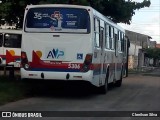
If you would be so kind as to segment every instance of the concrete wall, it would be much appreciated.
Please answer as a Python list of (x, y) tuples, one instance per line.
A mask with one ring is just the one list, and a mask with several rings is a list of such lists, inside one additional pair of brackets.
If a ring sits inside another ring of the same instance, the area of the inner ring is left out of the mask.
[(142, 46), (136, 45), (132, 43), (130, 43), (129, 54), (129, 55), (133, 55), (138, 56), (139, 50), (140, 49), (142, 49)]
[(129, 57), (128, 64), (129, 69), (137, 68), (139, 64), (139, 60), (138, 62), (139, 58), (139, 52), (141, 48), (142, 50), (142, 46), (136, 45), (132, 43), (130, 43), (129, 53)]

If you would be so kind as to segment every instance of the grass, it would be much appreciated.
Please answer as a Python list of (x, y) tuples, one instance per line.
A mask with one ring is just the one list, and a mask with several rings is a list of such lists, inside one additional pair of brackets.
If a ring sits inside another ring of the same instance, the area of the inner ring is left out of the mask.
[(26, 85), (24, 81), (23, 81), (11, 79), (6, 78), (8, 77), (0, 76), (0, 105), (6, 104), (6, 103), (15, 101), (21, 99), (28, 97), (29, 93), (28, 95), (29, 88), (30, 89), (27, 83)]

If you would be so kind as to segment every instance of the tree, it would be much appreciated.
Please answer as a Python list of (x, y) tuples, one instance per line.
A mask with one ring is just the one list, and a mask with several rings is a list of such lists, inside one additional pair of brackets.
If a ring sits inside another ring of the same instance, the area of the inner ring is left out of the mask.
[(123, 23), (130, 24), (132, 19), (132, 17), (135, 13), (135, 10), (138, 10), (145, 7), (149, 7), (151, 3), (150, 0), (143, 0), (143, 2), (135, 2), (131, 0), (125, 1), (127, 0), (0, 0), (2, 1), (0, 4), (0, 19), (4, 19), (9, 23), (13, 22), (14, 23), (18, 23), (22, 28), (23, 16), (26, 5), (33, 4), (56, 4), (72, 4), (85, 5), (89, 5), (91, 6), (103, 14), (108, 17), (115, 22), (118, 23), (122, 22)]
[(23, 19), (24, 15), (24, 12), (26, 5), (31, 4), (38, 4), (40, 0), (33, 0), (35, 1), (29, 0), (1, 0), (0, 7), (0, 24), (4, 24), (4, 22), (2, 21), (4, 21), (10, 24), (15, 23), (18, 25), (16, 26), (22, 28)]
[[(149, 7), (151, 3), (150, 4), (150, 0), (144, 0), (144, 1), (140, 3), (136, 2), (132, 2), (132, 0), (124, 1), (126, 0), (101, 0), (100, 5), (98, 6), (95, 4), (93, 4), (93, 7), (100, 11), (102, 13), (106, 16), (107, 16), (113, 21), (117, 23), (123, 22), (122, 23), (130, 24), (132, 19), (132, 17), (135, 13), (135, 10), (138, 10), (145, 7)], [(101, 6), (103, 7), (98, 7)]]
[(147, 48), (146, 50), (145, 48), (146, 56), (146, 57), (151, 58), (160, 59), (160, 48)]
[(146, 49), (145, 50), (145, 57), (147, 57), (151, 59), (153, 59), (154, 63), (154, 65), (156, 65), (156, 61), (159, 60), (160, 60), (160, 48), (148, 48)]

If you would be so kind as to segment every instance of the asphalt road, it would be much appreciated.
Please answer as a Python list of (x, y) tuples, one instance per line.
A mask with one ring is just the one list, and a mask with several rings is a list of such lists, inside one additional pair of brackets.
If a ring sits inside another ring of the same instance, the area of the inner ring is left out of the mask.
[[(130, 120), (134, 119), (139, 120), (160, 120), (160, 117), (146, 117), (142, 117), (142, 115), (148, 115), (151, 113), (156, 116), (156, 114), (160, 116), (160, 77), (155, 76), (155, 73), (160, 74), (158, 69), (154, 71), (154, 75), (151, 74), (146, 76), (138, 74), (133, 74), (128, 77), (123, 79), (123, 85), (118, 88), (112, 86), (109, 91), (106, 95), (102, 95), (95, 92), (95, 89), (87, 89), (91, 86), (87, 86), (79, 87), (80, 86), (72, 87), (71, 85), (63, 86), (63, 90), (62, 87), (58, 87), (54, 88), (52, 87), (46, 91), (44, 90), (49, 87), (40, 88), (39, 93), (35, 93), (34, 97), (14, 102), (6, 104), (7, 105), (0, 106), (0, 111), (16, 111), (21, 112), (30, 111), (41, 111), (42, 113), (45, 111), (54, 111), (56, 112), (48, 112), (48, 116), (50, 115), (52, 116), (56, 113), (55, 117), (45, 117), (39, 118), (37, 119), (52, 120), (91, 120), (102, 120), (100, 119), (106, 120), (107, 118), (112, 120), (116, 119), (117, 120)], [(79, 112), (58, 112), (56, 111), (77, 111)], [(141, 114), (141, 117), (132, 117), (136, 114), (137, 115)], [(64, 117), (66, 116), (70, 116), (70, 114), (75, 117)], [(22, 118), (11, 118), (16, 120)], [(109, 115), (115, 116), (116, 117), (107, 116)], [(115, 111), (110, 113), (109, 111)], [(132, 112), (126, 112), (130, 110)], [(22, 119), (28, 119), (27, 117)], [(90, 111), (84, 113), (85, 111)]]

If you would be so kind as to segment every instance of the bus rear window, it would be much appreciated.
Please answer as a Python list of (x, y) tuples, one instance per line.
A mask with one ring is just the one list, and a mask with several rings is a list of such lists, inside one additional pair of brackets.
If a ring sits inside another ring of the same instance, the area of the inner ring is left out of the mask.
[(28, 32), (59, 32), (84, 33), (89, 33), (90, 31), (90, 20), (88, 12), (86, 9), (65, 8), (64, 8), (30, 8), (26, 16), (26, 20), (25, 31)]
[(21, 48), (21, 38), (22, 36), (18, 34), (5, 34), (4, 37), (4, 47), (13, 48)]

